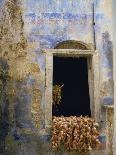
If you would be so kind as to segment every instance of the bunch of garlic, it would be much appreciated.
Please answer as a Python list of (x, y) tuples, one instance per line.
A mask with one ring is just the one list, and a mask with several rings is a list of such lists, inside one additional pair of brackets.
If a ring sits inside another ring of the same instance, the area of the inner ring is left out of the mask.
[(99, 145), (100, 145), (100, 141), (98, 139), (99, 134), (98, 129), (98, 123), (94, 123), (96, 122), (91, 118), (87, 117), (78, 117), (74, 116), (66, 117), (60, 116), (62, 117), (55, 117), (54, 115), (53, 119), (52, 136), (52, 140), (51, 138), (52, 144), (52, 149), (54, 150), (58, 150), (62, 144), (63, 145), (64, 145), (67, 150), (71, 151), (76, 150), (79, 152), (86, 152)]
[(62, 87), (65, 85), (54, 85), (53, 88), (53, 105), (57, 105), (60, 104), (61, 100)]

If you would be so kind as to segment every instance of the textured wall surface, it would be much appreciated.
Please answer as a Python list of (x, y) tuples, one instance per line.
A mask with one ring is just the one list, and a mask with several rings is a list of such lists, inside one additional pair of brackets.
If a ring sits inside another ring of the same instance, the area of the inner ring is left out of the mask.
[[(113, 1), (112, 5), (113, 7), (113, 34), (114, 42), (113, 46), (114, 44), (113, 48), (113, 52), (114, 50), (113, 55), (113, 73), (114, 87), (114, 111), (116, 111), (116, 59), (115, 61), (116, 55), (116, 51), (115, 53), (116, 49), (116, 35), (115, 31), (116, 23), (116, 12), (115, 14), (116, 10), (116, 1), (114, 0)], [(115, 123), (114, 130), (114, 148), (116, 152), (116, 113), (114, 113), (114, 125)]]
[[(43, 97), (45, 89), (45, 57), (42, 53), (43, 48), (44, 49), (54, 48), (57, 43), (67, 40), (74, 40), (81, 41), (91, 46), (94, 46), (93, 25), (92, 26), (93, 18), (93, 13), (92, 8), (93, 0), (22, 0), (0, 0), (1, 16), (1, 31), (0, 35), (1, 41), (0, 64), (0, 125), (4, 131), (0, 131), (1, 154), (6, 148), (6, 152), (10, 151), (10, 154), (20, 154), (15, 152), (16, 151), (16, 147), (20, 149), (21, 154), (38, 154), (39, 150), (38, 149), (41, 145), (39, 141), (43, 138), (39, 135), (45, 124), (44, 115), (44, 102)], [(112, 49), (113, 45), (112, 40), (112, 29), (111, 0), (94, 0), (95, 8), (95, 25), (96, 45), (97, 49), (100, 54), (100, 98), (101, 104), (112, 104), (113, 102), (112, 60)], [(43, 139), (48, 140), (48, 135)], [(31, 147), (30, 151), (27, 149)]]

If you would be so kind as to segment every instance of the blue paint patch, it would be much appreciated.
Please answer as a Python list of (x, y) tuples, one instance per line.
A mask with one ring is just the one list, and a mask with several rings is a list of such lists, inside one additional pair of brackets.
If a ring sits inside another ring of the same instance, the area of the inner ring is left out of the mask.
[[(66, 20), (69, 21), (73, 20), (74, 21), (78, 21), (78, 24), (83, 22), (86, 21), (92, 20), (92, 15), (93, 17), (92, 13), (82, 13), (74, 14), (69, 12), (65, 13), (49, 13), (45, 12), (47, 13), (39, 13), (37, 14), (33, 13), (29, 13), (24, 16), (30, 20), (28, 21), (34, 25), (35, 24), (36, 24), (39, 26), (35, 28), (38, 29), (36, 28), (40, 29), (42, 26), (42, 30), (43, 32), (45, 28), (48, 24), (49, 26), (50, 27), (46, 29), (49, 30), (49, 32), (52, 27), (52, 23), (55, 24), (54, 22), (56, 22), (56, 26), (58, 26), (58, 22), (62, 20), (65, 20), (63, 21), (64, 25), (63, 23), (64, 26)], [(97, 21), (97, 25), (99, 21), (103, 20), (104, 16), (103, 13), (96, 13), (95, 16), (95, 21)], [(45, 33), (47, 33), (46, 30)], [(87, 25), (87, 22), (86, 23)]]
[(29, 88), (34, 86), (36, 82), (36, 78), (35, 80), (31, 75), (26, 79), (26, 87)]
[(5, 3), (5, 1), (4, 0), (0, 0), (0, 11), (1, 9), (0, 16), (0, 20), (2, 17), (2, 9), (4, 9)]
[(36, 17), (36, 14), (34, 13), (29, 13), (25, 15), (25, 17), (29, 17), (34, 18)]
[(51, 138), (51, 136), (49, 135), (46, 135), (38, 137), (40, 138), (40, 141), (45, 142), (50, 142)]
[(107, 76), (110, 78), (114, 77), (113, 76), (113, 74), (112, 67), (111, 69), (108, 73)]
[(45, 18), (50, 19), (55, 19), (53, 18), (57, 19), (61, 19), (62, 15), (61, 13), (42, 13), (42, 18), (43, 18), (47, 19)]
[(36, 61), (37, 61), (40, 67), (41, 72), (42, 71), (45, 71), (45, 56), (41, 54), (41, 55), (38, 56)]
[(111, 96), (106, 96), (108, 97), (104, 97), (103, 100), (102, 104), (105, 105), (112, 105), (113, 103), (113, 97)]
[(104, 14), (102, 13), (96, 13), (95, 16), (95, 20), (103, 20), (104, 16)]
[(102, 0), (93, 0), (93, 4), (94, 3), (96, 7), (100, 5), (100, 1)]
[(106, 141), (106, 136), (104, 135), (100, 135), (98, 138), (101, 143), (105, 143)]
[(76, 15), (69, 13), (65, 13), (63, 17), (63, 19), (77, 19), (75, 18), (79, 16), (77, 15)]
[(18, 96), (16, 97), (14, 101), (15, 105), (15, 114), (16, 122), (16, 126), (22, 128), (32, 128), (34, 127), (33, 124), (31, 116), (31, 103), (32, 95), (28, 93), (29, 92), (25, 90), (28, 90), (29, 86), (30, 83), (23, 81), (19, 83), (17, 83), (17, 88), (18, 88), (17, 92)]
[(23, 134), (21, 134), (15, 129), (13, 133), (12, 134), (14, 138), (14, 140), (16, 140), (21, 143), (23, 142), (27, 142), (32, 141), (32, 139), (29, 135)]
[(5, 2), (4, 0), (0, 0), (0, 7), (2, 7)]
[(31, 42), (37, 41), (36, 42), (38, 41), (40, 44), (40, 49), (49, 48), (53, 47), (53, 44), (54, 46), (56, 42), (58, 42), (63, 41), (68, 39), (67, 36), (67, 34), (66, 34), (62, 36), (50, 35), (45, 35), (31, 36), (31, 34), (28, 38), (28, 41)]

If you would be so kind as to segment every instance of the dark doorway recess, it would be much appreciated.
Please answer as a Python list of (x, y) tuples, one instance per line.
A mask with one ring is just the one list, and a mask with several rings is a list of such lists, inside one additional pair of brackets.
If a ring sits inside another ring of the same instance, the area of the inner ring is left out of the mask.
[(53, 59), (53, 84), (64, 84), (64, 86), (62, 89), (62, 97), (60, 105), (56, 106), (53, 106), (52, 111), (52, 115), (55, 116), (62, 116), (60, 115), (67, 116), (88, 116), (86, 115), (91, 116), (90, 105), (89, 89), (88, 82), (88, 75), (87, 62), (87, 58), (85, 57), (76, 58), (66, 57), (58, 57), (54, 56)]

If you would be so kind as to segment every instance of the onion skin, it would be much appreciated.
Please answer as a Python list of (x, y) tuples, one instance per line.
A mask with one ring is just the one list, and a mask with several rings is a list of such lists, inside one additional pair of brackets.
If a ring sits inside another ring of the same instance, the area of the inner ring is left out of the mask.
[(98, 139), (99, 133), (98, 129), (99, 125), (91, 118), (87, 117), (81, 117), (83, 116), (78, 117), (74, 116), (66, 117), (63, 116), (59, 117), (55, 117), (54, 115), (53, 119), (52, 134), (51, 143), (52, 141), (52, 150), (56, 150), (60, 149), (61, 145), (64, 145), (67, 150), (70, 151), (77, 150), (75, 151), (82, 152), (86, 152), (90, 151), (94, 148), (96, 148), (101, 144), (99, 140)]

